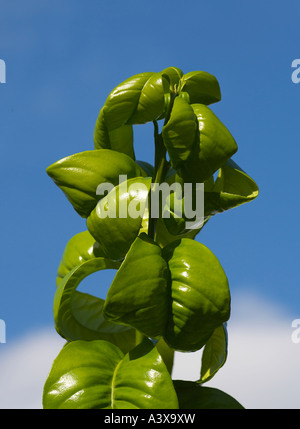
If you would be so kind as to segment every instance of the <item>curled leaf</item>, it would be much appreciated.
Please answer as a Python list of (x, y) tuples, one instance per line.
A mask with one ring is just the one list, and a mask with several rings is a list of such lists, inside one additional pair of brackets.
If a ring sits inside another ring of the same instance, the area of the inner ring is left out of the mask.
[(120, 183), (120, 176), (125, 176), (130, 179), (141, 175), (141, 169), (132, 159), (125, 154), (106, 149), (94, 151), (95, 150), (81, 152), (64, 158), (56, 162), (47, 168), (47, 172), (54, 182), (64, 193), (74, 208), (80, 216), (87, 217), (104, 195), (98, 192), (99, 185), (106, 184), (106, 190)]
[(143, 222), (147, 207), (148, 201), (148, 195), (151, 184), (151, 178), (147, 178), (137, 177), (138, 178), (128, 180), (119, 185), (114, 188), (100, 201), (87, 219), (87, 227), (90, 233), (101, 246), (106, 256), (111, 259), (118, 260), (123, 259), (135, 239), (143, 226)]
[[(117, 345), (123, 350), (128, 350), (134, 346), (135, 342), (135, 331), (126, 327), (108, 322), (103, 315), (103, 311), (104, 299), (93, 296), (82, 292), (78, 292), (77, 289), (81, 282), (89, 275), (98, 271), (108, 269), (118, 269), (120, 264), (116, 261), (112, 261), (104, 257), (102, 250), (91, 236), (87, 230), (71, 238), (66, 247), (58, 269), (57, 284), (53, 307), (55, 326), (58, 333), (69, 341), (81, 340), (90, 340), (101, 339), (109, 341)], [(101, 294), (101, 290), (104, 286), (99, 283), (99, 294)]]
[(254, 200), (258, 195), (259, 191), (258, 187), (254, 180), (237, 165), (234, 161), (230, 159), (220, 168), (218, 176), (213, 186), (206, 190), (204, 198), (205, 198), (204, 206), (205, 210), (205, 216), (211, 216), (236, 207)]
[(221, 100), (221, 96), (220, 87), (216, 77), (204, 71), (192, 71), (182, 76), (179, 86), (179, 93), (183, 92), (187, 92), (189, 94), (190, 102), (191, 104), (198, 103), (208, 105), (217, 102)]
[(94, 130), (94, 149), (109, 149), (126, 154), (127, 155), (134, 160), (135, 156), (133, 144), (133, 129), (132, 125), (126, 124), (112, 130), (108, 130), (105, 124), (104, 120), (103, 109), (101, 109), (96, 122)]
[(163, 127), (162, 132), (163, 141), (170, 157), (170, 161), (174, 169), (177, 170), (189, 157), (195, 142), (198, 126), (197, 119), (193, 109), (187, 101), (180, 97), (175, 97), (174, 103), (168, 123)]
[(214, 376), (225, 363), (227, 358), (228, 350), (228, 337), (226, 323), (216, 328), (211, 336), (205, 345), (202, 355), (201, 376), (198, 382), (200, 384), (207, 382), (213, 378)]
[(191, 104), (197, 118), (198, 126), (198, 136), (188, 159), (177, 169), (178, 174), (183, 178), (185, 182), (189, 182), (193, 183), (197, 182), (201, 183), (210, 178), (237, 150), (237, 145), (234, 139), (226, 127), (208, 107), (202, 104)]

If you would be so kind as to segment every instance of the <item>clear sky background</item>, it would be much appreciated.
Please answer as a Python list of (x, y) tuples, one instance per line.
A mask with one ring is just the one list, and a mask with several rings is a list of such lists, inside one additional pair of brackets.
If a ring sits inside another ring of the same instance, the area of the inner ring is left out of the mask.
[[(210, 248), (219, 259), (229, 279), (232, 297), (232, 319), (229, 323), (229, 357), (225, 366), (210, 384), (225, 390), (249, 407), (300, 408), (300, 344), (291, 342), (292, 320), (300, 319), (299, 250), (299, 215), (298, 176), (300, 153), (300, 85), (292, 82), (292, 61), (300, 56), (299, 29), (300, 1), (241, 1), (151, 0), (103, 1), (39, 0), (0, 0), (0, 58), (6, 62), (6, 84), (0, 84), (1, 200), (1, 257), (0, 318), (6, 323), (6, 344), (0, 344), (0, 408), (39, 407), (42, 386), (52, 361), (63, 344), (54, 330), (52, 311), (57, 266), (67, 241), (75, 234), (86, 229), (84, 220), (77, 215), (62, 193), (45, 173), (46, 166), (66, 156), (93, 148), (93, 130), (98, 113), (110, 91), (123, 80), (139, 72), (158, 71), (174, 65), (185, 71), (203, 70), (217, 76), (221, 87), (223, 101), (211, 107), (236, 139), (239, 149), (234, 159), (258, 184), (261, 193), (255, 201), (214, 217), (196, 238)], [(153, 161), (152, 124), (135, 127), (135, 148), (138, 159)], [(179, 355), (176, 368), (178, 377), (194, 379), (199, 372), (198, 355), (183, 356), (196, 362), (187, 366)], [(93, 281), (109, 282), (102, 274)]]

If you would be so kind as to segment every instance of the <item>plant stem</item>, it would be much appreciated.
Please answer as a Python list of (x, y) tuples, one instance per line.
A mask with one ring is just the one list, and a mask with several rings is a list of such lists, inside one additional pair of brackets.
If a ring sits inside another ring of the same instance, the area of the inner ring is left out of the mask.
[(162, 136), (158, 129), (158, 125), (156, 121), (154, 121), (154, 128), (155, 150), (155, 156), (154, 175), (155, 179), (154, 180), (155, 183), (162, 183), (169, 168), (169, 164), (166, 159), (166, 149), (164, 145)]
[[(159, 132), (157, 121), (154, 121), (155, 156), (154, 175), (154, 184), (152, 192), (155, 192), (157, 186), (165, 180), (167, 172), (168, 172), (170, 165), (166, 158), (166, 150), (163, 141), (162, 136)], [(174, 359), (174, 350), (169, 347), (162, 338), (161, 338), (156, 347), (161, 355), (168, 370), (171, 376), (173, 367)], [(157, 219), (151, 218), (151, 198), (149, 198), (149, 220), (148, 235), (154, 240), (155, 236)], [(136, 342), (137, 344), (141, 342), (143, 338), (143, 336), (140, 332), (136, 332)]]
[[(169, 168), (169, 164), (166, 158), (166, 150), (163, 141), (162, 136), (159, 132), (157, 121), (153, 121), (154, 125), (155, 154), (154, 175), (154, 179), (153, 183), (154, 183), (152, 191), (155, 192), (157, 184), (159, 185), (161, 183), (165, 180), (166, 174)], [(151, 198), (149, 198), (149, 223), (148, 234), (153, 240), (155, 236), (156, 224), (157, 219), (151, 218)]]

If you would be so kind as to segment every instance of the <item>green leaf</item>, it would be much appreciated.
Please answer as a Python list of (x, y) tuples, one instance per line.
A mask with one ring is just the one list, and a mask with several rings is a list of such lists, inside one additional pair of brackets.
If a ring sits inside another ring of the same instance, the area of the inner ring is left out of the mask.
[(237, 145), (234, 139), (226, 127), (208, 107), (202, 104), (193, 104), (192, 107), (197, 118), (199, 134), (190, 156), (178, 171), (178, 174), (187, 182), (203, 182), (208, 179), (237, 151)]
[(109, 289), (104, 307), (104, 315), (110, 321), (124, 324), (129, 326), (133, 326), (142, 333), (152, 338), (158, 338), (163, 335), (167, 324), (169, 305), (167, 297), (168, 293), (168, 277), (169, 273), (167, 264), (161, 255), (162, 249), (151, 239), (145, 234), (141, 234), (133, 243), (128, 252)]
[(160, 73), (155, 73), (149, 78), (142, 89), (136, 108), (133, 114), (130, 118), (128, 122), (132, 124), (142, 124), (156, 120), (160, 119), (162, 117), (166, 110), (168, 102), (168, 95), (170, 95), (170, 86), (168, 80)]
[(151, 72), (134, 75), (127, 79), (117, 86), (109, 95), (102, 109), (103, 120), (106, 127), (109, 131), (120, 127), (128, 123), (129, 119), (133, 116), (138, 106), (142, 90), (151, 76), (156, 73)]
[(133, 145), (133, 129), (132, 125), (124, 125), (112, 130), (108, 130), (104, 122), (103, 108), (101, 109), (95, 125), (94, 132), (94, 149), (110, 149), (119, 152), (124, 153), (134, 160), (135, 156)]
[(212, 379), (218, 371), (225, 363), (227, 358), (228, 348), (228, 337), (226, 324), (223, 324), (215, 329), (212, 335), (209, 339), (205, 345), (202, 355), (201, 376), (200, 380), (198, 382), (202, 384)]
[(147, 178), (137, 177), (137, 178), (128, 180), (110, 191), (98, 204), (87, 219), (87, 227), (90, 233), (101, 246), (104, 251), (106, 257), (116, 260), (122, 260), (143, 226), (143, 219), (147, 212), (148, 195), (151, 185), (151, 178)]
[(58, 161), (47, 168), (47, 172), (57, 186), (62, 190), (77, 212), (83, 217), (87, 217), (97, 204), (97, 203), (104, 195), (98, 195), (97, 189), (99, 185), (107, 183), (113, 186), (119, 185), (120, 175), (125, 175), (129, 179), (136, 177), (141, 175), (141, 169), (131, 158), (122, 153), (106, 149), (101, 150), (92, 150), (79, 153), (69, 156)]
[(56, 285), (58, 286), (64, 277), (73, 269), (78, 266), (87, 261), (95, 258), (98, 256), (102, 257), (102, 250), (88, 231), (84, 231), (75, 235), (70, 239), (65, 247), (58, 269), (57, 274)]
[(210, 190), (205, 191), (205, 201), (204, 206), (205, 212), (205, 216), (210, 216), (236, 207), (253, 200), (258, 196), (259, 190), (257, 185), (252, 178), (239, 167), (231, 158), (227, 163), (220, 168), (216, 181)]
[(191, 239), (182, 239), (171, 243), (162, 250), (151, 240), (147, 236), (141, 235), (135, 240), (121, 266), (108, 292), (104, 310), (105, 317), (109, 320), (131, 326), (150, 338), (158, 338), (162, 336), (170, 348), (185, 351), (194, 351), (200, 349), (206, 343), (216, 327), (228, 320), (230, 312), (230, 296), (227, 278), (219, 262), (212, 252), (203, 245)]
[[(239, 167), (235, 162), (230, 159), (220, 168), (218, 176), (215, 182), (212, 175), (204, 184), (204, 202), (203, 225), (196, 229), (194, 236), (200, 231), (210, 218), (214, 215), (239, 206), (253, 200), (258, 196), (259, 190), (257, 185), (252, 178)], [(173, 174), (166, 182), (170, 185), (177, 181), (181, 186), (179, 193), (175, 191), (167, 198), (163, 209), (164, 215), (162, 222), (168, 235), (162, 230), (161, 223), (158, 222), (159, 236), (168, 237), (169, 242), (177, 238), (184, 237), (189, 231), (188, 224), (196, 218), (191, 219), (186, 216), (185, 205), (186, 192), (188, 192), (189, 199), (192, 203), (194, 208), (198, 206), (197, 199), (196, 188), (197, 184), (191, 184), (191, 188), (184, 188), (187, 186), (177, 174)], [(175, 208), (179, 206), (181, 209), (181, 214), (179, 217)], [(165, 244), (168, 242), (156, 240)]]
[(218, 389), (209, 387), (203, 387), (192, 381), (186, 381), (176, 380), (173, 382), (178, 397), (180, 409), (244, 409), (244, 407), (236, 400), (231, 396), (224, 392)]
[(184, 92), (188, 92), (190, 99), (190, 103), (198, 103), (208, 105), (217, 102), (221, 100), (221, 96), (220, 87), (218, 82), (216, 78), (212, 75), (206, 72), (202, 71), (192, 71), (182, 76), (179, 86), (179, 93)]
[(176, 88), (178, 85), (182, 76), (183, 76), (183, 73), (179, 68), (175, 67), (168, 67), (160, 72), (162, 76), (166, 77), (168, 79), (170, 86), (170, 92), (175, 92)]
[(170, 347), (182, 351), (197, 351), (206, 343), (216, 327), (228, 320), (230, 315), (230, 295), (228, 281), (221, 264), (213, 253), (204, 245), (194, 240), (184, 238), (169, 244), (163, 250), (163, 256), (168, 263), (171, 276), (171, 291), (172, 315), (169, 319), (165, 340)]
[(191, 154), (192, 149), (195, 144), (198, 128), (198, 124), (196, 116), (193, 109), (185, 99), (176, 96), (169, 120), (162, 130), (162, 135), (165, 146), (169, 154), (171, 164), (174, 169), (178, 169), (188, 159)]
[(169, 67), (158, 73), (151, 72), (138, 74), (131, 77), (120, 84), (110, 93), (99, 113), (94, 130), (94, 145), (95, 149), (111, 149), (126, 154), (135, 160), (135, 155), (133, 145), (133, 124), (143, 124), (152, 121), (162, 119), (168, 114), (171, 107), (171, 95), (175, 90), (179, 83), (182, 74), (181, 70), (175, 67)]
[(116, 346), (104, 341), (77, 341), (66, 345), (61, 351), (55, 360), (44, 387), (43, 398), (43, 409), (178, 409), (178, 400), (169, 374), (157, 350), (149, 340), (145, 341), (125, 355)]
[(116, 87), (109, 95), (104, 105), (99, 113), (94, 134), (97, 146), (101, 142), (107, 142), (111, 139), (108, 133), (126, 125), (135, 124), (142, 124), (162, 118), (166, 112), (170, 101), (170, 83), (167, 74), (149, 72), (135, 75), (127, 79)]
[[(119, 346), (122, 350), (127, 351), (135, 345), (135, 331), (122, 326), (110, 323), (103, 317), (103, 310), (104, 300), (76, 290), (82, 280), (91, 274), (104, 269), (118, 269), (120, 264), (118, 262), (109, 260), (103, 257), (103, 252), (87, 231), (75, 235), (68, 243), (58, 269), (57, 284), (53, 307), (55, 326), (58, 333), (69, 341), (80, 340), (90, 340), (101, 339), (109, 341)], [(99, 293), (101, 293), (101, 284), (99, 284)]]

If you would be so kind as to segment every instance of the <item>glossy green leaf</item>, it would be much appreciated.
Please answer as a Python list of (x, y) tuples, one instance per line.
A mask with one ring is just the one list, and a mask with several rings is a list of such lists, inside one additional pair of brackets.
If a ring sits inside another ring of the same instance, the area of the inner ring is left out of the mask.
[(203, 71), (194, 71), (183, 75), (180, 82), (179, 87), (179, 93), (185, 92), (188, 93), (191, 104), (198, 103), (207, 105), (221, 101), (221, 96), (220, 87), (218, 82), (215, 76)]
[(147, 81), (156, 73), (150, 72), (135, 75), (127, 79), (117, 86), (109, 95), (102, 109), (103, 119), (107, 130), (112, 130), (120, 127), (128, 123), (130, 119), (134, 114), (138, 106), (141, 93)]
[(107, 295), (104, 309), (104, 313), (108, 320), (132, 326), (148, 337), (157, 338), (163, 336), (167, 344), (173, 349), (185, 351), (194, 351), (200, 349), (207, 341), (212, 334), (214, 329), (229, 318), (230, 310), (230, 296), (227, 278), (219, 262), (212, 252), (203, 245), (191, 239), (182, 239), (171, 243), (162, 250), (150, 239), (141, 235), (135, 240), (117, 274)]
[(162, 76), (166, 77), (168, 79), (170, 86), (170, 92), (175, 92), (183, 75), (183, 73), (179, 68), (175, 67), (168, 67), (160, 72)]
[(77, 212), (83, 217), (87, 217), (97, 204), (97, 203), (103, 196), (97, 190), (99, 185), (106, 183), (111, 184), (114, 186), (118, 185), (120, 180), (120, 175), (125, 175), (129, 179), (136, 177), (141, 175), (141, 170), (137, 164), (129, 157), (125, 154), (106, 149), (100, 150), (92, 150), (79, 153), (69, 156), (58, 161), (47, 168), (47, 172), (57, 186), (62, 190)]
[(228, 281), (221, 264), (213, 253), (204, 245), (194, 240), (184, 238), (169, 244), (163, 250), (163, 255), (168, 264), (171, 275), (171, 306), (172, 316), (169, 320), (165, 340), (170, 347), (182, 351), (192, 351), (199, 350), (207, 341), (212, 334), (216, 327), (228, 320), (230, 315), (230, 295)]
[(142, 228), (143, 219), (148, 202), (148, 195), (151, 185), (151, 178), (146, 178), (138, 177), (129, 180), (116, 187), (100, 200), (96, 207), (91, 213), (87, 220), (87, 226), (90, 233), (101, 246), (105, 253), (106, 257), (117, 260), (123, 259), (130, 247)]
[(202, 384), (211, 380), (214, 376), (225, 363), (227, 358), (228, 350), (228, 337), (226, 324), (223, 324), (215, 329), (212, 335), (209, 339), (205, 345), (202, 355), (201, 373), (201, 377), (198, 382)]
[[(53, 307), (55, 326), (58, 333), (69, 341), (80, 340), (78, 339), (90, 340), (101, 339), (110, 341), (119, 346), (122, 350), (126, 351), (133, 347), (135, 343), (135, 334), (134, 330), (126, 328), (123, 326), (110, 323), (103, 317), (103, 308), (105, 296), (102, 299), (76, 290), (84, 278), (91, 274), (104, 269), (118, 269), (120, 264), (118, 262), (109, 260), (103, 257), (102, 249), (95, 242), (88, 232), (84, 231), (71, 238), (66, 247), (58, 269), (57, 284)], [(101, 285), (99, 283), (99, 294), (101, 294)]]
[(135, 156), (133, 145), (133, 129), (132, 125), (126, 124), (112, 130), (108, 130), (105, 124), (104, 120), (103, 109), (101, 109), (95, 125), (94, 132), (94, 149), (110, 149), (119, 152), (124, 153), (130, 157), (134, 160)]
[(160, 73), (155, 73), (148, 79), (143, 88), (140, 94), (139, 100), (135, 110), (133, 114), (129, 119), (129, 123), (134, 124), (142, 124), (159, 119), (161, 117), (162, 117), (167, 107), (168, 101), (168, 95), (170, 95), (170, 86), (168, 80)]
[(43, 400), (43, 408), (49, 409), (178, 409), (178, 402), (171, 378), (157, 350), (149, 341), (145, 341), (125, 355), (114, 345), (105, 341), (76, 341), (65, 346), (55, 360), (44, 387)]
[(96, 140), (107, 140), (107, 135), (105, 138), (105, 132), (109, 132), (129, 124), (141, 124), (156, 120), (162, 117), (168, 106), (170, 95), (170, 85), (169, 81), (164, 74), (151, 72), (134, 75), (117, 86), (109, 95), (99, 114), (95, 130)]
[(58, 269), (57, 274), (56, 285), (58, 286), (63, 279), (71, 270), (87, 261), (98, 257), (102, 257), (103, 252), (99, 245), (91, 235), (88, 231), (83, 231), (73, 236), (67, 243), (64, 250)]
[(178, 397), (179, 405), (179, 409), (244, 409), (244, 407), (236, 400), (231, 396), (224, 392), (218, 389), (210, 387), (203, 387), (192, 381), (186, 381), (176, 380), (173, 382)]
[(129, 326), (133, 326), (142, 333), (152, 338), (157, 338), (164, 335), (167, 323), (169, 307), (168, 297), (168, 279), (169, 273), (167, 264), (161, 255), (163, 250), (151, 239), (145, 234), (141, 234), (133, 243), (128, 252), (109, 289), (104, 307), (104, 315), (110, 321), (124, 324)]
[(178, 174), (183, 178), (185, 182), (197, 182), (201, 183), (210, 178), (237, 150), (237, 145), (234, 139), (226, 127), (208, 107), (202, 104), (191, 104), (197, 118), (199, 135), (188, 159), (177, 170)]
[(191, 154), (192, 149), (195, 144), (196, 137), (198, 132), (198, 125), (197, 118), (191, 105), (184, 99), (176, 96), (169, 120), (162, 130), (162, 135), (164, 143), (169, 155), (171, 164), (175, 170), (181, 167), (182, 164), (188, 159)]
[(253, 200), (258, 196), (259, 190), (257, 185), (252, 178), (239, 167), (231, 158), (227, 163), (220, 168), (218, 176), (214, 184), (211, 189), (205, 192), (205, 201), (204, 205), (205, 211), (205, 216), (211, 216), (244, 204)]
[(179, 83), (182, 73), (177, 67), (169, 67), (158, 73), (151, 72), (138, 74), (131, 77), (120, 84), (110, 93), (99, 113), (94, 130), (94, 145), (95, 149), (111, 149), (126, 154), (135, 160), (135, 155), (133, 145), (133, 131), (132, 124), (141, 124), (156, 120), (163, 119), (171, 106), (171, 94)]

